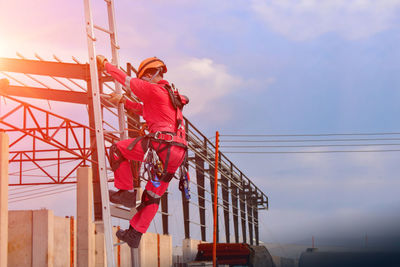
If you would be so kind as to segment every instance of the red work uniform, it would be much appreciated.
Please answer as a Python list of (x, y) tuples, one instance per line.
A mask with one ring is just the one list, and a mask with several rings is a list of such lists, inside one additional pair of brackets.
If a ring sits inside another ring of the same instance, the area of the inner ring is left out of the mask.
[[(105, 63), (105, 70), (115, 79), (120, 83), (130, 88), (135, 95), (143, 102), (143, 105), (129, 101), (125, 104), (125, 108), (133, 110), (136, 114), (142, 115), (147, 124), (150, 133), (163, 132), (177, 133), (177, 112), (172, 103), (168, 91), (163, 87), (170, 84), (166, 80), (162, 80), (155, 84), (136, 78), (132, 78), (120, 70), (110, 63)], [(118, 189), (127, 190), (133, 189), (132, 175), (130, 165), (128, 160), (143, 161), (145, 152), (142, 146), (143, 139), (138, 141), (130, 151), (128, 147), (136, 138), (119, 141), (116, 145), (125, 159), (114, 172), (114, 184)], [(167, 154), (169, 149), (162, 149), (169, 144), (151, 141), (160, 159), (166, 167), (166, 171), (171, 175), (180, 167), (185, 157), (186, 151), (185, 147), (173, 145), (170, 147), (169, 156)], [(130, 225), (137, 231), (145, 234), (158, 209), (159, 203), (152, 203), (146, 205), (137, 212), (130, 221)], [(150, 196), (160, 199), (168, 187), (169, 182), (161, 181), (159, 186), (155, 187), (151, 181), (147, 183), (145, 189)], [(187, 137), (182, 136), (183, 140)], [(168, 157), (168, 162), (165, 162)]]

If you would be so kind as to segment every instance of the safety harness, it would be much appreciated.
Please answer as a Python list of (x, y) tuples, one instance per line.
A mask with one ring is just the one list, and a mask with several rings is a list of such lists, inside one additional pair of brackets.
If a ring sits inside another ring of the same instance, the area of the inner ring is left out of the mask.
[[(143, 150), (146, 151), (143, 163), (143, 170), (141, 178), (144, 179), (147, 174), (147, 179), (156, 187), (160, 186), (160, 182), (163, 181), (169, 183), (174, 176), (174, 173), (168, 173), (167, 170), (172, 146), (180, 146), (186, 150), (185, 160), (180, 167), (179, 189), (184, 193), (187, 199), (190, 199), (189, 188), (189, 175), (187, 169), (187, 145), (185, 127), (184, 129), (182, 110), (185, 104), (189, 103), (187, 97), (180, 95), (178, 91), (172, 83), (172, 87), (167, 83), (163, 88), (167, 90), (171, 102), (176, 112), (176, 133), (170, 132), (158, 131), (154, 133), (150, 133), (145, 136), (137, 138), (128, 146), (129, 151), (141, 140), (143, 140), (142, 145)], [(137, 208), (138, 211), (150, 204), (159, 204), (161, 197), (151, 191), (145, 190), (143, 193), (141, 203)], [(157, 154), (167, 149), (167, 154), (164, 166), (163, 165)], [(159, 144), (157, 148), (154, 147), (154, 142)], [(163, 143), (164, 147), (160, 148)]]
[[(186, 133), (183, 121), (182, 109), (189, 101), (187, 97), (180, 94), (174, 85), (165, 84), (163, 88), (168, 92), (169, 98), (176, 112), (176, 132), (159, 131), (145, 135), (137, 137), (128, 145), (127, 149), (132, 150), (140, 140), (143, 151), (146, 151), (143, 160), (140, 178), (151, 182), (156, 187), (160, 186), (161, 181), (169, 183), (174, 176), (174, 173), (168, 173), (167, 170), (172, 146), (178, 146), (184, 148), (186, 151), (185, 159), (180, 168), (179, 188), (185, 195), (188, 200), (190, 198), (189, 189), (189, 174), (187, 168), (187, 148)], [(141, 204), (136, 208), (139, 210), (150, 204), (158, 204), (161, 197), (150, 191), (146, 190), (143, 192)], [(113, 170), (114, 172), (125, 159), (115, 144), (110, 147), (111, 160), (110, 161)], [(167, 149), (167, 153), (164, 165), (164, 167), (157, 154)]]

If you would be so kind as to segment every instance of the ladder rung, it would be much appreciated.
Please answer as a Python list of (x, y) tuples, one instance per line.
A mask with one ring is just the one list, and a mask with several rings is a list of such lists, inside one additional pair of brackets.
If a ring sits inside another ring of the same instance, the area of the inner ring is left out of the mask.
[(93, 27), (99, 30), (107, 33), (111, 35), (114, 34), (113, 32), (101, 27), (97, 25), (93, 25)]
[(104, 130), (102, 131), (106, 134), (117, 134), (122, 132), (120, 131), (112, 131)]
[(158, 214), (167, 215), (167, 216), (171, 216), (172, 214), (160, 211), (157, 211)]
[(126, 243), (127, 242), (123, 241), (118, 243), (113, 244), (114, 247), (122, 245)]
[(136, 212), (136, 209), (134, 208), (130, 210), (127, 209), (127, 208), (120, 206), (118, 206), (110, 205), (110, 212), (111, 216), (116, 217), (122, 219), (130, 220)]
[(121, 49), (120, 48), (114, 41), (111, 41), (112, 45), (117, 49)]
[(189, 220), (184, 220), (190, 223), (195, 224), (206, 228), (208, 227), (204, 224), (199, 223)]

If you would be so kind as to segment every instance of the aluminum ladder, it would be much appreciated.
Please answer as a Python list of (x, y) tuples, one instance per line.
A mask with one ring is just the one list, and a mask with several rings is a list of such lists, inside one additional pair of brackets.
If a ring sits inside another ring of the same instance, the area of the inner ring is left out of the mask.
[[(111, 220), (112, 213), (109, 200), (108, 185), (104, 136), (101, 107), (100, 96), (99, 80), (96, 59), (95, 43), (97, 40), (94, 34), (95, 29), (102, 31), (109, 35), (110, 39), (112, 56), (112, 64), (119, 66), (119, 55), (118, 51), (119, 47), (117, 41), (114, 4), (114, 0), (104, 0), (107, 5), (109, 30), (93, 24), (93, 21), (90, 0), (84, 0), (85, 21), (86, 29), (91, 81), (92, 91), (92, 98), (94, 110), (94, 114), (96, 138), (98, 162), (101, 195), (102, 207), (102, 215), (104, 227), (104, 231), (106, 250), (107, 266), (111, 267), (115, 266), (113, 235)], [(125, 139), (127, 135), (125, 128), (125, 116), (123, 104), (119, 104), (118, 109), (119, 130), (121, 140)], [(139, 266), (138, 259), (138, 249), (132, 249), (133, 266)], [(121, 94), (122, 90), (121, 85), (115, 82), (115, 93)], [(120, 243), (114, 245), (120, 245)]]

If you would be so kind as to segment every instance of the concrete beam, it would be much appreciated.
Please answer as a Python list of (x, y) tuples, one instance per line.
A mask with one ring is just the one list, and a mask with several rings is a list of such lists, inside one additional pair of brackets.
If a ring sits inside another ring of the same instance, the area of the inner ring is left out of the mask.
[(9, 148), (9, 138), (7, 134), (3, 132), (0, 132), (0, 267), (7, 267), (8, 239), (8, 181), (9, 183), (8, 174)]
[(95, 264), (94, 243), (93, 214), (93, 202), (92, 171), (91, 167), (80, 167), (77, 171), (77, 267), (93, 267)]

